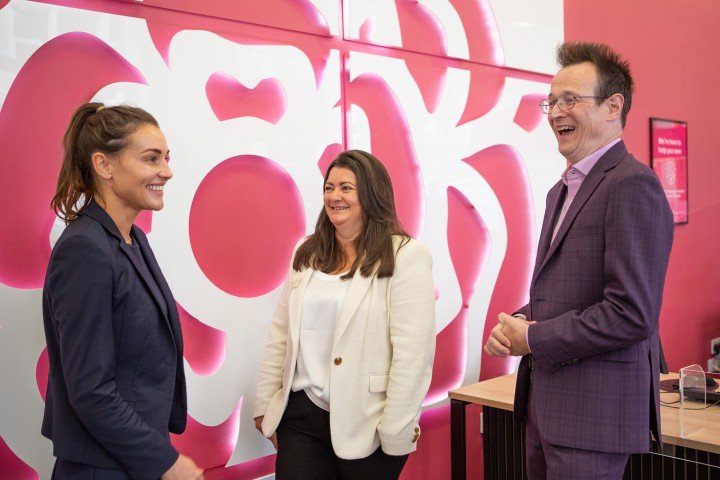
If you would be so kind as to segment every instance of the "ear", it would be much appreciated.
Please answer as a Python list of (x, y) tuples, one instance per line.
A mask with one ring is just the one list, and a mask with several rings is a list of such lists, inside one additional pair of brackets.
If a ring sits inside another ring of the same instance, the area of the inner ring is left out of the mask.
[(112, 173), (108, 155), (101, 152), (94, 152), (91, 158), (93, 166), (93, 169), (98, 176), (104, 179), (108, 179), (112, 178)]
[(617, 120), (620, 118), (624, 104), (624, 99), (623, 95), (619, 93), (615, 93), (606, 99), (606, 104), (608, 107), (608, 113), (607, 120), (612, 121)]

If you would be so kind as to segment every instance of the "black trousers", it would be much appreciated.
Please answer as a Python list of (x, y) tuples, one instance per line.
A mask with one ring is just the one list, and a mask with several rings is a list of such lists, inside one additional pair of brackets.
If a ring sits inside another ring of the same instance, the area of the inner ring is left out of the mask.
[(331, 440), (329, 413), (315, 405), (303, 391), (290, 393), (288, 404), (277, 430), (278, 450), (276, 461), (276, 480), (397, 480), (409, 455), (393, 456), (385, 454), (380, 447), (368, 457), (355, 460), (345, 460), (338, 457), (333, 450)]

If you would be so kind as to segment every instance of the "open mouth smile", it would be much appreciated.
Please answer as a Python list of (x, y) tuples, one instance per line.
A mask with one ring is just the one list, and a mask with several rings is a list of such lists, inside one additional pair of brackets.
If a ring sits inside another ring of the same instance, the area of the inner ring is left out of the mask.
[(575, 131), (575, 127), (567, 125), (563, 125), (556, 128), (558, 135), (562, 136), (571, 133)]

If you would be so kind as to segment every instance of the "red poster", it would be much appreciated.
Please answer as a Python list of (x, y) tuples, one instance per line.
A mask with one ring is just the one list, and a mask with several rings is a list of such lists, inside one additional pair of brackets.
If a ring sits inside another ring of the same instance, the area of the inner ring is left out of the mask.
[(687, 122), (650, 118), (651, 136), (651, 165), (662, 185), (674, 216), (675, 223), (688, 223), (687, 149)]

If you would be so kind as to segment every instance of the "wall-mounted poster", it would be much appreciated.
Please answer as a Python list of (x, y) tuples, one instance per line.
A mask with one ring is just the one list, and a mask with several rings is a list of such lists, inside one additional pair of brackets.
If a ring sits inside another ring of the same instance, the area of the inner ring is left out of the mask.
[(660, 180), (673, 213), (675, 223), (688, 223), (688, 201), (687, 164), (688, 160), (687, 147), (687, 122), (655, 118), (650, 118), (651, 142), (651, 166)]

